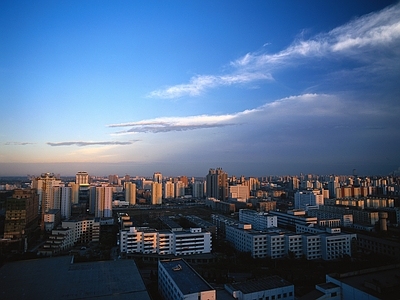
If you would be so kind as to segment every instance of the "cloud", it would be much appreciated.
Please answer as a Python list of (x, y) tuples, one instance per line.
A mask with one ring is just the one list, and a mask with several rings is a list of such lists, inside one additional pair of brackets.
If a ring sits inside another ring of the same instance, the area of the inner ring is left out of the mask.
[[(265, 53), (265, 43), (259, 52), (248, 53), (229, 64), (233, 68), (232, 72), (224, 75), (199, 75), (191, 78), (189, 83), (180, 84), (153, 91), (147, 96), (158, 98), (177, 98), (185, 96), (197, 96), (209, 89), (218, 87), (249, 83), (262, 80), (274, 81), (272, 72), (302, 62), (306, 59), (329, 59), (343, 56), (369, 64), (377, 63), (379, 57), (383, 60), (387, 60), (387, 55), (381, 50), (393, 51), (393, 45), (399, 46), (400, 38), (400, 3), (377, 12), (366, 15), (353, 20), (328, 32), (319, 34), (309, 39), (303, 39), (303, 34), (285, 49), (276, 53)], [(372, 55), (367, 55), (368, 51)]]
[(32, 145), (36, 143), (28, 142), (5, 142), (4, 145), (14, 145), (19, 146)]
[[(361, 53), (365, 55), (366, 50), (374, 51), (373, 50), (385, 48), (389, 49), (391, 45), (400, 41), (400, 3), (386, 8), (378, 12), (365, 15), (346, 24), (338, 27), (326, 33), (319, 34), (307, 40), (302, 39), (298, 39), (291, 45), (287, 48), (275, 54), (257, 53), (248, 53), (230, 64), (235, 67), (250, 70), (267, 69), (288, 64), (292, 63), (302, 58), (330, 57), (333, 55), (350, 55), (357, 58), (354, 54)], [(376, 56), (372, 57), (376, 61)]]
[(80, 147), (90, 146), (97, 145), (130, 145), (140, 140), (132, 140), (130, 141), (123, 142), (121, 141), (111, 141), (87, 142), (77, 141), (57, 142), (47, 142), (47, 144), (54, 147), (65, 146), (75, 146), (73, 145)]
[(141, 121), (107, 125), (112, 128), (121, 127), (132, 127), (125, 131), (116, 132), (119, 134), (130, 133), (162, 133), (176, 131), (184, 131), (231, 126), (257, 122), (257, 117), (268, 121), (275, 120), (282, 117), (289, 118), (300, 114), (304, 115), (321, 116), (332, 116), (343, 112), (344, 104), (333, 95), (321, 94), (302, 94), (304, 95), (292, 96), (283, 98), (253, 109), (246, 110), (231, 114), (215, 115), (204, 115), (181, 117), (163, 117)]
[(166, 98), (178, 98), (184, 96), (195, 96), (199, 95), (207, 89), (212, 88), (219, 86), (227, 86), (247, 83), (262, 80), (273, 80), (272, 76), (267, 73), (256, 72), (252, 73), (246, 72), (236, 74), (229, 74), (220, 76), (208, 75), (201, 75), (192, 77), (188, 84), (181, 84), (173, 86), (168, 87), (164, 89), (153, 91), (149, 94), (149, 97)]
[(135, 122), (115, 124), (107, 125), (110, 127), (131, 127), (129, 130), (118, 132), (118, 134), (129, 133), (147, 133), (145, 132), (158, 133), (176, 131), (185, 131), (199, 129), (219, 127), (228, 126), (233, 124), (229, 121), (232, 120), (236, 117), (234, 114), (226, 114), (224, 115), (205, 115), (181, 117), (167, 117), (145, 120)]

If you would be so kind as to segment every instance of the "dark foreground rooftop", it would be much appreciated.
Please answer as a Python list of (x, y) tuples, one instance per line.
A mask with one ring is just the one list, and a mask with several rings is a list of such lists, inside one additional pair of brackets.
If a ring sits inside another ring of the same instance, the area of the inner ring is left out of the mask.
[(71, 264), (72, 256), (30, 260), (10, 263), (3, 266), (0, 270), (0, 299), (94, 299), (98, 300), (113, 299), (127, 299), (150, 300), (150, 298), (134, 261), (129, 260), (106, 261), (83, 263), (77, 263)]

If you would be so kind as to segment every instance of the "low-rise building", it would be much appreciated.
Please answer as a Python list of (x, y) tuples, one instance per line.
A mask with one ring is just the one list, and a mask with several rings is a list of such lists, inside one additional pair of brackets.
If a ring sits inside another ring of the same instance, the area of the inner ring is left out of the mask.
[(163, 298), (167, 300), (209, 300), (216, 300), (216, 290), (209, 285), (184, 259), (175, 259), (173, 260), (159, 260), (158, 265), (158, 289)]

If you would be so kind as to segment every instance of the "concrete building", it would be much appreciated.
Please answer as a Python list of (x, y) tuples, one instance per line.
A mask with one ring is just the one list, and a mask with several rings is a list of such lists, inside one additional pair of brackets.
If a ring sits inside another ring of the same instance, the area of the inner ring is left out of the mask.
[(225, 200), (227, 199), (229, 195), (228, 182), (228, 174), (224, 172), (221, 168), (216, 168), (218, 169), (210, 169), (209, 172), (206, 177), (206, 196), (212, 198), (214, 198), (220, 200)]
[(315, 190), (311, 191), (297, 191), (294, 196), (294, 199), (295, 209), (299, 209), (308, 210), (310, 206), (311, 207), (317, 207), (324, 204), (324, 197), (320, 190)]
[(131, 182), (126, 182), (124, 183), (125, 195), (125, 201), (129, 203), (129, 205), (136, 205), (136, 184)]
[(32, 183), (32, 188), (36, 189), (39, 196), (39, 212), (43, 214), (49, 210), (56, 208), (54, 204), (54, 187), (60, 186), (62, 180), (57, 179), (53, 173), (42, 173), (41, 176), (33, 178)]
[(61, 211), (58, 209), (51, 209), (43, 215), (44, 229), (46, 231), (51, 231), (57, 227), (61, 222)]
[(166, 230), (158, 231), (154, 229), (146, 227), (130, 227), (129, 229), (121, 230), (119, 234), (120, 240), (120, 252), (124, 254), (138, 253), (149, 254), (158, 254), (162, 255), (167, 254), (172, 254), (176, 256), (197, 254), (210, 253), (212, 249), (211, 232), (204, 232), (199, 228), (192, 228), (189, 230)]
[(282, 278), (276, 275), (260, 279), (258, 279), (240, 283), (225, 284), (225, 289), (231, 294), (234, 299), (243, 300), (266, 299), (270, 300), (277, 299), (295, 299), (294, 294), (294, 285), (290, 283)]
[(288, 228), (295, 229), (296, 225), (296, 224), (305, 225), (317, 224), (317, 217), (308, 217), (306, 216), (306, 212), (303, 210), (291, 210), (287, 212), (287, 213), (275, 211), (269, 211), (269, 214), (273, 216), (277, 216), (278, 227)]
[(251, 224), (253, 229), (256, 230), (263, 231), (269, 228), (277, 227), (278, 225), (277, 220), (277, 216), (273, 216), (268, 214), (269, 213), (258, 212), (253, 210), (245, 209), (240, 209), (239, 212), (239, 221), (243, 223), (246, 223)]
[(95, 213), (95, 217), (98, 218), (107, 218), (112, 217), (112, 207), (113, 187), (111, 186), (102, 186), (100, 187), (96, 187), (96, 198)]
[(153, 182), (156, 182), (161, 184), (162, 182), (162, 174), (159, 172), (155, 172), (153, 175)]
[(158, 265), (158, 288), (160, 293), (165, 300), (216, 300), (216, 290), (209, 285), (186, 261), (182, 259), (172, 260), (165, 261), (159, 260)]
[(88, 173), (83, 171), (79, 171), (78, 173), (77, 171), (75, 183), (79, 185), (88, 185), (89, 183), (89, 175)]
[(71, 187), (67, 187), (63, 186), (65, 187), (60, 187), (60, 203), (61, 217), (62, 219), (66, 219), (70, 218), (71, 214), (71, 208), (72, 202), (71, 204), (72, 196), (72, 189)]
[(250, 195), (250, 191), (249, 186), (241, 185), (237, 185), (233, 186), (229, 186), (229, 198), (234, 199), (236, 199), (237, 201), (246, 202), (248, 198), (249, 200)]
[(204, 192), (205, 190), (205, 186), (204, 182), (201, 182), (197, 181), (192, 184), (192, 197), (195, 198), (201, 199), (204, 198), (205, 194)]
[(164, 199), (173, 199), (175, 196), (175, 184), (171, 181), (166, 181), (164, 184)]
[(151, 187), (151, 204), (153, 205), (157, 205), (162, 204), (162, 184), (157, 182), (152, 182)]
[(174, 184), (175, 198), (185, 197), (185, 186), (184, 182), (180, 181), (176, 181)]
[(81, 220), (70, 220), (62, 222), (62, 228), (70, 228), (72, 231), (72, 238), (75, 243), (81, 243), (98, 242), (100, 237), (100, 223), (93, 219), (83, 219)]
[[(13, 193), (12, 197), (6, 199), (5, 206), (4, 236), (4, 239), (19, 240), (26, 239), (27, 243), (34, 231), (38, 229), (38, 223), (39, 219), (38, 210), (38, 196), (35, 189), (15, 189)], [(24, 247), (26, 251), (26, 244)]]

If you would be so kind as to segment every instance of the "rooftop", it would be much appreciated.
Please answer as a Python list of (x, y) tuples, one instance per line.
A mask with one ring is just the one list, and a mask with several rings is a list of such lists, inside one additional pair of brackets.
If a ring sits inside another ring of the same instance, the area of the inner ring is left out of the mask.
[(174, 259), (176, 260), (162, 261), (158, 261), (165, 269), (184, 295), (206, 291), (213, 290), (213, 288), (194, 270), (184, 260), (180, 259)]
[(234, 290), (240, 290), (244, 294), (254, 293), (255, 292), (267, 290), (284, 287), (290, 286), (294, 285), (279, 276), (273, 275), (275, 276), (270, 276), (265, 278), (254, 280), (249, 281), (241, 283), (232, 283), (231, 286), (232, 286)]
[(72, 299), (95, 298), (99, 300), (124, 299), (151, 300), (134, 261), (129, 260), (104, 261), (85, 263), (71, 263), (72, 256), (63, 256), (65, 257), (46, 258), (14, 262), (6, 264), (0, 269), (0, 299)]

